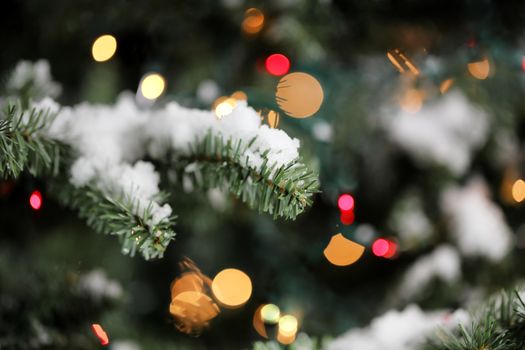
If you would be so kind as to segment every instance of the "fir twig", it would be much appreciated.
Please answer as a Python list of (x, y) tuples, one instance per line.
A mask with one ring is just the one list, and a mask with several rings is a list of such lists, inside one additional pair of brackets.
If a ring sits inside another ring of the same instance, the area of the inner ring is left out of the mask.
[(45, 174), (57, 175), (61, 159), (61, 149), (63, 145), (49, 138), (42, 136), (39, 132), (45, 127), (46, 123), (50, 118), (48, 111), (38, 110), (34, 108), (30, 110), (23, 110), (19, 104), (9, 104), (0, 116), (0, 177), (5, 179), (10, 178), (17, 178), (25, 169), (35, 176)]
[(274, 218), (279, 217), (293, 219), (312, 204), (312, 195), (318, 192), (319, 183), (316, 175), (302, 163), (293, 162), (285, 166), (278, 167), (268, 166), (268, 152), (262, 153), (263, 163), (259, 170), (249, 166), (245, 155), (246, 151), (256, 139), (245, 145), (240, 140), (235, 143), (230, 139), (225, 140), (221, 135), (213, 135), (209, 131), (205, 138), (190, 147), (189, 155), (176, 157), (172, 164), (178, 171), (178, 179), (186, 176), (190, 178), (193, 184), (205, 189), (218, 187), (227, 190), (256, 210), (272, 214)]

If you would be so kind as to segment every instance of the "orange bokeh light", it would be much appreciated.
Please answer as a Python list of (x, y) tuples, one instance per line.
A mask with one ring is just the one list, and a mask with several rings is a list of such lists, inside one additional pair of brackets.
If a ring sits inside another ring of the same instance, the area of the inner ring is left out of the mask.
[(490, 64), (488, 59), (484, 57), (484, 59), (480, 61), (474, 62), (468, 64), (468, 70), (471, 75), (475, 78), (480, 80), (484, 80), (485, 79), (489, 76), (490, 72)]
[(359, 260), (364, 253), (365, 247), (346, 238), (340, 233), (333, 235), (329, 243), (325, 249), (323, 253), (327, 260), (334, 265), (339, 266), (347, 266), (352, 264)]
[(217, 300), (222, 306), (230, 308), (236, 308), (241, 306), (249, 300), (252, 292), (252, 284), (250, 278), (244, 272), (237, 269), (230, 268), (220, 271), (215, 277), (212, 282), (212, 286), (211, 287), (213, 294)]
[(251, 8), (246, 10), (242, 24), (243, 31), (247, 34), (255, 34), (259, 33), (262, 29), (264, 25), (265, 18), (263, 13), (259, 9), (255, 8)]
[(276, 101), (280, 108), (288, 115), (295, 118), (304, 118), (309, 117), (316, 113), (320, 108), (324, 98), (323, 88), (317, 79), (308, 74), (300, 72), (295, 72), (285, 75), (279, 82), (276, 91)]
[(514, 183), (512, 187), (512, 195), (514, 200), (518, 203), (520, 203), (525, 200), (525, 181), (521, 179), (517, 179)]

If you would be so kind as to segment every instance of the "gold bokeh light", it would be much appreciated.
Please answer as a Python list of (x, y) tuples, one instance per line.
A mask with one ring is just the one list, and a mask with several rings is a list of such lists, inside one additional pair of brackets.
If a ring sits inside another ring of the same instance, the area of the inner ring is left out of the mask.
[(518, 203), (522, 203), (525, 199), (525, 182), (523, 179), (519, 179), (514, 182), (514, 183), (512, 187), (512, 193), (513, 199)]
[(215, 277), (212, 282), (212, 287), (211, 287), (213, 294), (217, 300), (222, 306), (230, 308), (236, 308), (241, 306), (249, 300), (252, 292), (252, 284), (248, 275), (237, 269), (230, 268), (220, 271)]
[(410, 113), (417, 113), (421, 108), (423, 104), (424, 94), (422, 91), (414, 89), (408, 89), (405, 93), (400, 100), (400, 105), (403, 110)]
[(490, 73), (490, 64), (488, 59), (484, 57), (484, 59), (480, 61), (474, 62), (468, 64), (468, 70), (471, 75), (475, 78), (481, 80), (487, 79)]
[(250, 8), (245, 11), (244, 18), (242, 23), (242, 27), (243, 31), (247, 34), (255, 34), (259, 33), (262, 29), (264, 25), (265, 18), (263, 13), (259, 9), (255, 8)]
[(162, 95), (166, 87), (166, 83), (164, 78), (160, 74), (156, 73), (151, 73), (144, 76), (140, 84), (139, 90), (142, 95), (147, 99), (152, 100), (156, 99)]
[(116, 38), (111, 35), (107, 34), (99, 37), (93, 42), (92, 49), (92, 55), (95, 61), (99, 62), (103, 62), (111, 59), (114, 55), (117, 49), (117, 43)]
[(445, 94), (452, 86), (454, 82), (454, 79), (445, 79), (440, 85), (439, 89), (441, 93), (441, 94)]
[(301, 72), (295, 72), (286, 75), (279, 80), (276, 91), (276, 101), (280, 108), (288, 115), (295, 118), (304, 118), (309, 117), (316, 113), (320, 108), (324, 98), (324, 95), (322, 87), (318, 80), (309, 74)]
[(325, 249), (323, 253), (327, 260), (334, 265), (339, 266), (347, 266), (352, 264), (359, 260), (365, 251), (365, 247), (346, 238), (340, 233), (338, 233), (331, 238), (329, 243)]

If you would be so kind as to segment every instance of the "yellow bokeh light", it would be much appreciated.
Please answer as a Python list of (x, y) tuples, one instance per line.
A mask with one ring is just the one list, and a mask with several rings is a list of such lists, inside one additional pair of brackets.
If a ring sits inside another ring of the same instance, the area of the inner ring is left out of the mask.
[(346, 238), (340, 233), (332, 236), (332, 237), (329, 243), (325, 249), (323, 253), (327, 260), (334, 265), (339, 266), (347, 266), (352, 264), (356, 262), (363, 254), (365, 250), (365, 247)]
[(484, 80), (485, 79), (489, 76), (490, 72), (490, 65), (489, 60), (486, 58), (480, 61), (474, 62), (468, 64), (468, 70), (471, 75), (475, 78), (480, 80)]
[(145, 98), (150, 100), (154, 100), (161, 96), (165, 89), (166, 85), (165, 79), (159, 74), (155, 73), (152, 73), (145, 76), (142, 80), (140, 84), (140, 92)]
[(277, 324), (280, 318), (280, 310), (278, 306), (273, 304), (265, 304), (261, 309), (261, 317), (264, 322), (268, 324)]
[(235, 91), (230, 97), (238, 101), (247, 101), (247, 94), (242, 91)]
[(248, 301), (252, 292), (252, 284), (248, 275), (237, 269), (230, 268), (220, 271), (215, 277), (212, 282), (212, 290), (213, 294), (219, 303), (225, 307), (234, 308), (240, 307)]
[(293, 336), (297, 333), (298, 325), (298, 323), (297, 318), (292, 315), (285, 315), (281, 317), (280, 318), (278, 322), (278, 333), (281, 334), (286, 337)]
[(304, 118), (309, 117), (316, 113), (320, 108), (323, 101), (324, 95), (321, 85), (317, 79), (308, 74), (300, 72), (294, 72), (286, 75), (279, 81), (276, 92), (276, 101), (280, 108), (289, 116), (297, 118)]
[(278, 332), (277, 337), (277, 339), (281, 344), (286, 345), (292, 344), (295, 340), (296, 338), (296, 334), (288, 335), (283, 334), (280, 332)]
[(418, 90), (414, 89), (408, 89), (402, 97), (400, 101), (400, 105), (402, 109), (410, 113), (417, 113), (421, 109), (423, 102), (424, 97), (424, 93)]
[(117, 42), (115, 38), (111, 35), (102, 35), (93, 42), (92, 49), (92, 55), (95, 61), (99, 62), (103, 62), (108, 60), (112, 58), (116, 51), (117, 47)]
[(525, 181), (521, 179), (517, 179), (514, 183), (512, 187), (512, 194), (513, 198), (516, 202), (520, 203), (525, 200)]
[(440, 85), (439, 89), (442, 95), (443, 94), (444, 94), (450, 89), (454, 82), (454, 79), (445, 79)]
[(255, 34), (261, 31), (264, 25), (264, 19), (265, 21), (264, 15), (259, 9), (255, 8), (251, 8), (246, 10), (242, 24), (242, 28), (245, 33), (250, 34)]
[(230, 97), (222, 100), (218, 103), (214, 109), (216, 115), (218, 119), (220, 119), (227, 115), (231, 114), (236, 106), (237, 102), (237, 100), (233, 98)]

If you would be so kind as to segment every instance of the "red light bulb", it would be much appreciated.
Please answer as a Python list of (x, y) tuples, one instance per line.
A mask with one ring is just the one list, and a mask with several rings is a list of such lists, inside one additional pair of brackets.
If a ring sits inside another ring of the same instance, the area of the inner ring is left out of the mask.
[(354, 207), (354, 198), (349, 194), (342, 194), (338, 199), (338, 205), (339, 209), (343, 212), (353, 211)]
[(268, 56), (265, 62), (265, 66), (267, 71), (271, 74), (277, 76), (281, 76), (288, 73), (290, 67), (290, 63), (289, 59), (285, 56), (281, 54), (273, 54)]
[(29, 199), (30, 206), (35, 210), (39, 210), (41, 208), (42, 204), (42, 197), (41, 193), (37, 190), (36, 190), (32, 192)]
[(390, 242), (385, 239), (380, 238), (380, 239), (375, 240), (372, 246), (372, 250), (373, 254), (379, 257), (385, 257), (385, 256), (388, 252), (390, 248)]

